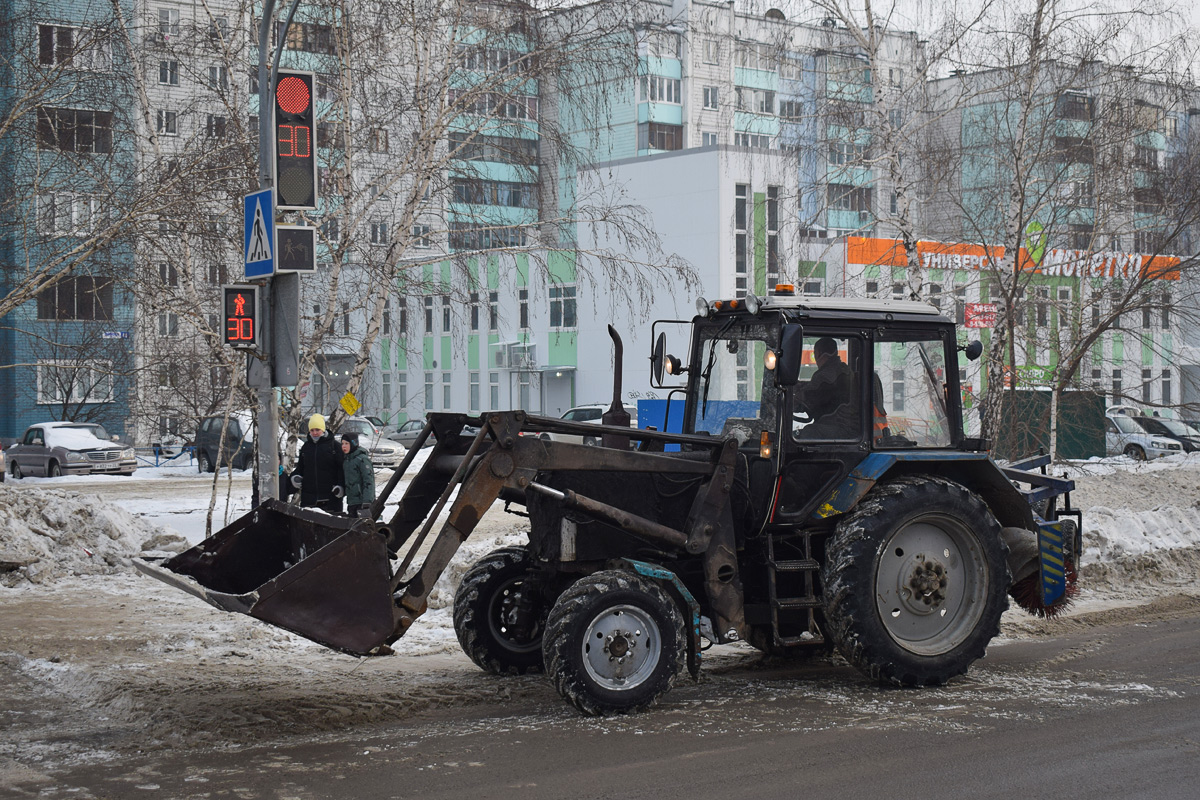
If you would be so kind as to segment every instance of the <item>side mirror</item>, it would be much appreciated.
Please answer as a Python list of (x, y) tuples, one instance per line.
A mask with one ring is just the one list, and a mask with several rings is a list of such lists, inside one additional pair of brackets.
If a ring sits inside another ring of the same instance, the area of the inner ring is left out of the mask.
[(968, 360), (973, 361), (977, 360), (982, 355), (983, 347), (981, 341), (975, 340), (964, 346), (960, 346), (959, 349), (964, 352)]
[(651, 361), (651, 372), (652, 382), (657, 385), (661, 385), (663, 380), (664, 368), (665, 338), (665, 332), (660, 332), (656, 340), (652, 350)]
[(783, 326), (780, 347), (775, 369), (777, 385), (784, 388), (792, 386), (798, 382), (802, 363), (803, 345), (803, 327), (795, 323)]

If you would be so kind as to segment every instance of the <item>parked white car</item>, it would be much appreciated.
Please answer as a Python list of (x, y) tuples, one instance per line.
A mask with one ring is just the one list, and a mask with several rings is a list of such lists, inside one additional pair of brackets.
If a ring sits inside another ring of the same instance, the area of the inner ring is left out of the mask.
[[(562, 415), (561, 419), (577, 422), (584, 422), (593, 423), (598, 425), (602, 423), (602, 416), (610, 408), (609, 404), (588, 404), (575, 407), (570, 409)], [(540, 437), (555, 441), (582, 444), (589, 446), (598, 446), (600, 442), (600, 436), (587, 436), (553, 433), (544, 433)], [(631, 428), (638, 428), (637, 408), (626, 405), (625, 410), (631, 417), (630, 424)]]
[(365, 417), (349, 417), (339, 426), (338, 435), (352, 433), (357, 435), (359, 445), (367, 449), (373, 466), (377, 468), (393, 468), (398, 467), (406, 451), (405, 447), (399, 443), (385, 437), (383, 430)]
[(1146, 460), (1168, 455), (1176, 455), (1183, 453), (1183, 446), (1180, 441), (1153, 433), (1142, 424), (1142, 417), (1123, 412), (1113, 413), (1111, 409), (1106, 419), (1106, 448), (1108, 456), (1123, 454), (1135, 460)]

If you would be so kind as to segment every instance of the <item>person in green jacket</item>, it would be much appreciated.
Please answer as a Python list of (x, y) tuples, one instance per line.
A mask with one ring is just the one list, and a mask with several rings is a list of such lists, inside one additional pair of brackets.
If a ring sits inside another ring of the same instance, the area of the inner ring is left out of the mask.
[(350, 516), (370, 516), (370, 507), (375, 497), (374, 469), (368, 452), (358, 444), (358, 436), (353, 433), (344, 433), (342, 437), (343, 467), (344, 471), (347, 512)]

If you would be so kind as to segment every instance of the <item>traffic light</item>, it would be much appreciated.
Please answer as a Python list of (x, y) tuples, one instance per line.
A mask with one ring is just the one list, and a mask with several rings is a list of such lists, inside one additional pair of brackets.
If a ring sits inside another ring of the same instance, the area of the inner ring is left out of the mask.
[(258, 343), (258, 295), (259, 287), (255, 285), (228, 285), (222, 287), (223, 295), (223, 334), (224, 342), (236, 348), (257, 349)]
[(317, 207), (317, 179), (314, 98), (315, 73), (286, 71), (280, 70), (274, 92), (273, 106), (275, 138), (274, 179), (277, 200), (276, 208), (280, 210), (311, 210)]

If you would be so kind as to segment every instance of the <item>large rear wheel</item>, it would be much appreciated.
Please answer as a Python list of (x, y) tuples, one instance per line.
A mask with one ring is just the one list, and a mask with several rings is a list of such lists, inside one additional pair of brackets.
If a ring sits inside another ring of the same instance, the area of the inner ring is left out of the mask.
[(529, 555), (525, 547), (505, 547), (494, 551), (481, 559), (464, 575), (455, 596), (453, 620), (456, 634), (463, 651), (481, 668), (494, 674), (522, 674), (541, 671), (543, 666), (542, 635), (549, 608), (540, 586), (529, 578)]
[(561, 696), (585, 714), (594, 715), (642, 710), (651, 706), (671, 688), (685, 664), (685, 634), (682, 616), (673, 601), (659, 585), (632, 572), (615, 570), (598, 572), (581, 579), (561, 595), (550, 612), (543, 647), (547, 671)]
[(914, 476), (881, 483), (840, 523), (828, 543), (823, 576), (825, 613), (836, 645), (846, 659), (866, 675), (882, 682), (911, 686), (939, 685), (960, 674), (984, 654), (988, 643), (998, 633), (1000, 618), (1008, 603), (1009, 574), (999, 525), (982, 500), (960, 484), (932, 476)]

